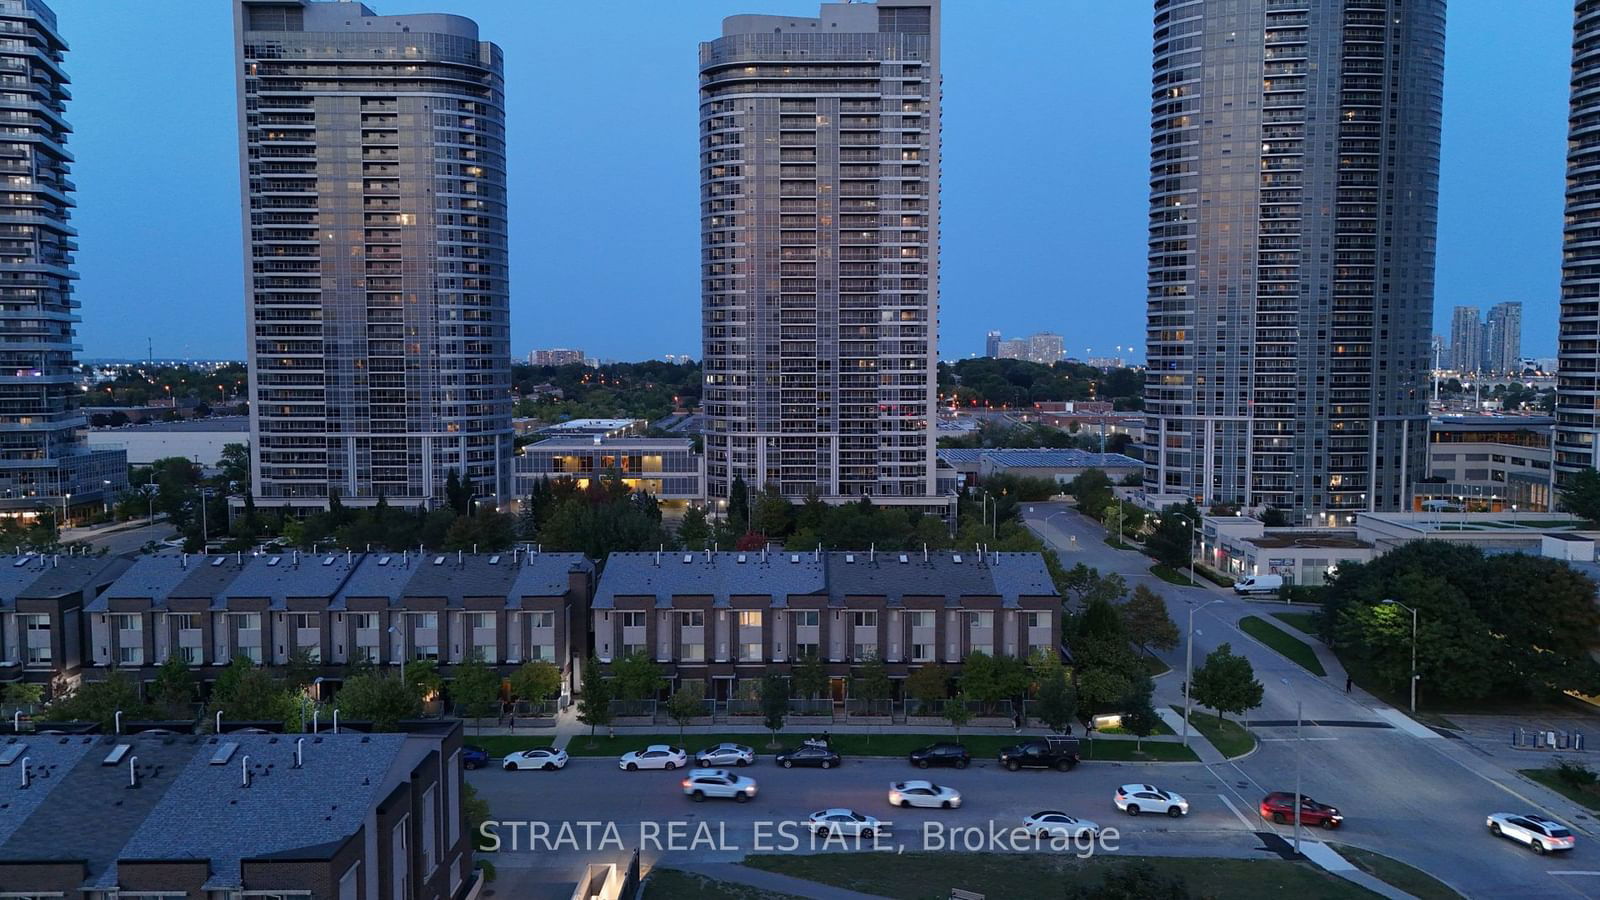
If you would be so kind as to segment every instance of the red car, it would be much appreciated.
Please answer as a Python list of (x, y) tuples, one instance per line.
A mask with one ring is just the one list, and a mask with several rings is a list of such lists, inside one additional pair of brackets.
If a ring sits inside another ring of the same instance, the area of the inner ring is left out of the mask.
[[(1336, 807), (1320, 803), (1302, 794), (1300, 800), (1300, 818), (1302, 824), (1332, 829), (1339, 827), (1344, 818)], [(1262, 818), (1270, 818), (1275, 824), (1290, 824), (1294, 817), (1295, 796), (1290, 792), (1273, 792), (1264, 797), (1260, 803), (1259, 810)]]

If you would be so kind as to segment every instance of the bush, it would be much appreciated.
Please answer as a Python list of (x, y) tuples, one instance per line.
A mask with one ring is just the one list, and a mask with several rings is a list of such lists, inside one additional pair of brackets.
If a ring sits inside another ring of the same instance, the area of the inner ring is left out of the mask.
[(1592, 791), (1600, 779), (1600, 775), (1595, 772), (1582, 763), (1577, 763), (1561, 759), (1558, 763), (1556, 770), (1557, 778), (1574, 789)]

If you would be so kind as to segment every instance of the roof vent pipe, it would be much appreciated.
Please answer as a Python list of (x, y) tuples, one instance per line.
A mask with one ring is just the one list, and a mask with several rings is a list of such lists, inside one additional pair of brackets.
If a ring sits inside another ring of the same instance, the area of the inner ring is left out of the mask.
[(319, 728), (319, 724), (320, 708), (313, 708), (313, 726), (312, 733), (317, 735)]
[(924, 562), (928, 562), (928, 547), (925, 541), (922, 546), (923, 552)]
[(296, 739), (296, 755), (295, 768), (299, 769), (303, 767), (303, 747), (305, 740), (303, 737)]
[(180, 567), (186, 569), (187, 559), (187, 553), (185, 552), (181, 554)]
[(26, 789), (30, 787), (29, 757), (23, 757), (21, 760), (21, 788)]
[(708, 546), (706, 550), (706, 559), (709, 564), (712, 560), (713, 555), (711, 548)]
[(333, 734), (339, 734), (339, 714), (340, 710), (336, 707), (333, 711)]
[(244, 755), (241, 760), (241, 787), (246, 788), (250, 787), (250, 776), (248, 767), (250, 756)]
[(137, 756), (130, 756), (129, 761), (129, 787), (138, 787), (138, 782), (135, 765), (138, 758)]
[(655, 555), (655, 566), (659, 567), (660, 563), (661, 553), (664, 545), (658, 543), (658, 549)]
[(869, 544), (869, 562), (875, 562), (875, 542)]

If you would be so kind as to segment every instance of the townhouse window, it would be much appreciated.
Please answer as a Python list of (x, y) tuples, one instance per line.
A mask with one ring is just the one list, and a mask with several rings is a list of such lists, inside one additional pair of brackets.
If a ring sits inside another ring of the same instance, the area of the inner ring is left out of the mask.
[(852, 657), (854, 660), (861, 661), (876, 659), (878, 655), (878, 645), (875, 643), (854, 643), (852, 646)]
[(439, 658), (439, 649), (437, 645), (415, 645), (413, 653), (413, 659), (420, 660), (430, 660), (437, 661)]
[(304, 652), (309, 662), (319, 665), (322, 661), (321, 648), (320, 643), (312, 643), (296, 647), (297, 650)]
[(417, 614), (416, 619), (416, 627), (419, 629), (437, 629), (438, 625), (438, 617), (437, 613), (425, 613)]
[(916, 662), (929, 662), (934, 660), (934, 649), (932, 643), (914, 643), (911, 648), (912, 652), (911, 657), (911, 661)]
[(874, 609), (866, 611), (855, 611), (851, 613), (852, 623), (854, 627), (877, 627), (877, 613)]
[(647, 614), (642, 611), (629, 611), (621, 613), (623, 628), (641, 628), (645, 627), (647, 619)]
[(377, 660), (375, 647), (368, 645), (356, 645), (351, 656), (352, 662), (367, 663), (375, 663)]
[(173, 628), (179, 631), (188, 630), (194, 630), (198, 628), (198, 616), (190, 613), (177, 613), (173, 614), (168, 614), (168, 620)]
[(118, 650), (118, 666), (141, 666), (143, 662), (143, 650), (142, 645), (119, 645)]
[(176, 649), (177, 656), (186, 664), (192, 666), (201, 664), (201, 648), (196, 646), (178, 646)]
[(555, 661), (555, 645), (551, 643), (536, 643), (529, 646), (529, 659), (533, 661), (540, 661), (551, 662)]
[(763, 654), (763, 646), (761, 642), (746, 642), (741, 644), (740, 651), (740, 659), (747, 661), (761, 661)]
[(255, 630), (259, 631), (261, 627), (261, 618), (259, 613), (244, 613), (238, 615), (240, 630)]
[(905, 614), (911, 627), (916, 628), (930, 628), (935, 626), (934, 613), (931, 611), (910, 611)]
[(681, 661), (688, 662), (700, 662), (705, 660), (705, 645), (702, 643), (686, 643), (681, 645)]
[[(554, 613), (550, 611), (541, 611), (530, 614), (531, 626), (537, 628), (549, 628), (554, 627)], [(641, 619), (637, 624), (641, 627), (644, 623), (642, 617), (644, 613), (636, 613)], [(625, 619), (624, 625), (628, 624)]]
[(113, 630), (126, 631), (142, 631), (142, 617), (137, 614), (114, 614), (110, 617)]
[(378, 627), (378, 615), (375, 613), (358, 613), (352, 615), (353, 623), (354, 627), (359, 630), (376, 630)]
[(744, 628), (759, 628), (762, 624), (762, 612), (758, 610), (738, 611), (738, 626)]
[(259, 644), (253, 644), (240, 647), (235, 655), (241, 655), (246, 657), (254, 664), (259, 665), (262, 661), (262, 651)]
[(795, 648), (796, 656), (800, 658), (813, 657), (818, 657), (819, 653), (819, 645), (816, 643), (796, 643)]
[(819, 624), (819, 612), (816, 610), (799, 610), (794, 612), (796, 626), (809, 627), (817, 627)]
[(704, 627), (705, 623), (705, 616), (703, 611), (694, 610), (680, 612), (680, 625), (684, 627)]
[(643, 644), (635, 644), (623, 643), (621, 646), (621, 657), (627, 657), (639, 653), (645, 652), (645, 648)]
[(422, 802), (421, 841), (423, 878), (431, 877), (436, 867), (438, 858), (436, 810), (437, 800), (437, 787), (429, 787), (424, 793)]
[(1039, 627), (1048, 623), (1043, 617), (1041, 613), (1035, 612), (1023, 612), (1023, 617), (1026, 627), (1031, 628)]
[(976, 629), (983, 629), (992, 628), (993, 622), (993, 616), (992, 612), (973, 612), (969, 614), (969, 618), (971, 628)]
[[(493, 629), (496, 625), (494, 613), (487, 612), (467, 613), (468, 627), (475, 629)], [(539, 614), (535, 614), (536, 619)]]
[(312, 613), (291, 613), (288, 615), (289, 623), (289, 627), (297, 629), (311, 629), (319, 627), (318, 615)]

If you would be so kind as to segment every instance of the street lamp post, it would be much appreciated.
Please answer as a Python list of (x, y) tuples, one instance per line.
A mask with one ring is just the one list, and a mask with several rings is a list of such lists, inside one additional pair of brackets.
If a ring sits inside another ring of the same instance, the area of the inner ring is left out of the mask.
[(202, 528), (203, 544), (209, 543), (208, 528), (206, 508), (208, 499), (212, 492), (209, 488), (203, 488), (200, 492), (200, 506), (202, 517)]
[(1191, 525), (1191, 538), (1189, 548), (1190, 563), (1189, 565), (1191, 586), (1198, 586), (1198, 582), (1196, 577), (1195, 562), (1196, 553), (1195, 546), (1198, 541), (1198, 522), (1181, 512), (1173, 512), (1169, 514), (1180, 517)]
[(1297, 690), (1287, 678), (1280, 678), (1281, 682), (1290, 688), (1294, 695), (1296, 704), (1295, 763), (1294, 820), (1294, 847), (1296, 855), (1300, 855), (1301, 843), (1301, 779), (1303, 706)]
[(103, 496), (104, 508), (105, 513), (110, 516), (110, 492), (112, 482), (108, 479), (103, 480), (104, 490)]
[(1415, 716), (1417, 705), (1417, 683), (1420, 677), (1417, 668), (1418, 616), (1417, 609), (1394, 599), (1386, 599), (1381, 602), (1385, 605), (1397, 606), (1410, 612), (1412, 617), (1412, 626), (1410, 692), (1410, 712)]
[(1188, 747), (1189, 729), (1189, 719), (1192, 712), (1192, 690), (1194, 615), (1196, 611), (1218, 602), (1222, 602), (1222, 598), (1216, 598), (1198, 606), (1191, 606), (1188, 615), (1188, 620), (1186, 656), (1186, 672), (1184, 685), (1185, 705), (1182, 738), (1183, 745)]
[(69, 509), (70, 499), (72, 495), (70, 492), (66, 492), (63, 497), (62, 518), (61, 527), (66, 528), (69, 520)]

